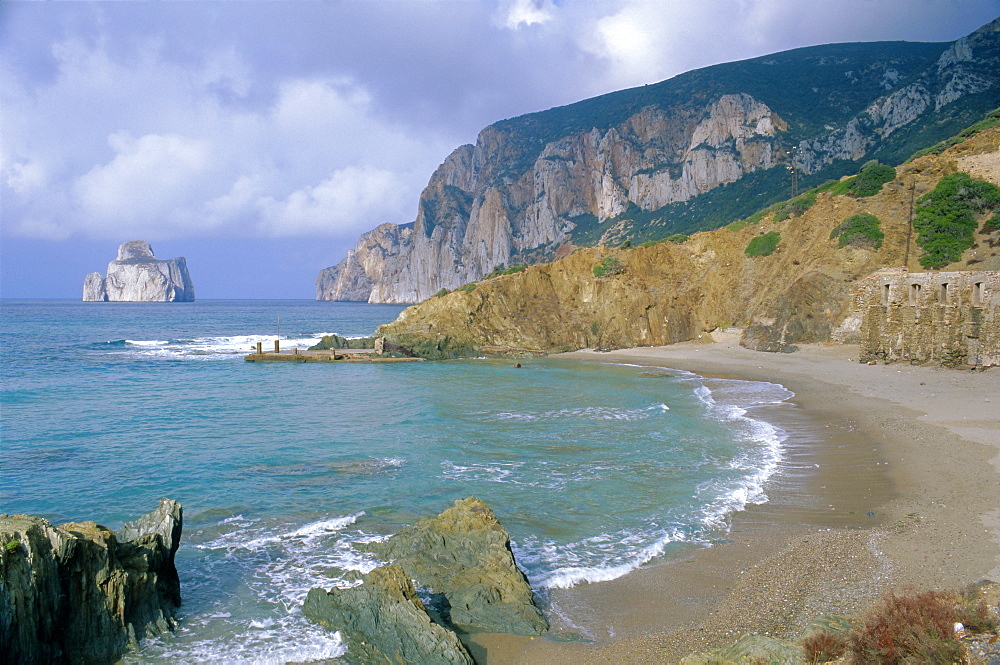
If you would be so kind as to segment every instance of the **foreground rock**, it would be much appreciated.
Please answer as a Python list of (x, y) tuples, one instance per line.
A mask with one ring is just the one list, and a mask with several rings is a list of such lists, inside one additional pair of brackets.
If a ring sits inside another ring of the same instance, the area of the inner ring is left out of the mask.
[(471, 497), (457, 502), (436, 517), (424, 519), (404, 529), (385, 542), (372, 544), (369, 548), (384, 558), (402, 567), (419, 585), (427, 587), (440, 599), (442, 616), (454, 626), (465, 632), (488, 632), (536, 635), (548, 630), (547, 622), (535, 605), (529, 583), (514, 562), (509, 536), (488, 506), (477, 498)]
[(348, 653), (342, 658), (349, 663), (388, 663), (469, 664), (473, 662), (465, 648), (454, 633), (432, 622), (405, 571), (398, 566), (383, 566), (366, 574), (362, 585), (348, 589), (333, 589), (328, 592), (319, 588), (312, 589), (305, 600), (303, 612), (309, 619), (341, 633), (348, 645)]
[(83, 289), (83, 301), (179, 302), (195, 301), (194, 287), (183, 256), (168, 260), (157, 260), (149, 243), (141, 240), (125, 242), (119, 247), (117, 259), (109, 263), (106, 278), (97, 272), (88, 274), (85, 279)]
[(118, 534), (92, 521), (54, 526), (43, 518), (23, 515), (0, 516), (0, 649), (0, 662), (64, 662), (85, 663), (114, 661), (141, 639), (173, 629), (176, 608), (180, 605), (180, 585), (174, 561), (182, 530), (182, 507), (175, 501), (163, 498), (156, 510), (127, 525)]

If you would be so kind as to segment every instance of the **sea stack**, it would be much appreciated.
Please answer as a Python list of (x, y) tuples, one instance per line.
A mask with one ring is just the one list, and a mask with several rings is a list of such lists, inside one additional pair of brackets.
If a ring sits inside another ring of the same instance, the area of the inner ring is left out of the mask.
[(109, 263), (106, 277), (96, 272), (86, 275), (83, 287), (83, 301), (154, 302), (190, 302), (195, 300), (193, 284), (183, 257), (166, 260), (156, 259), (149, 243), (141, 239), (120, 244), (117, 259)]

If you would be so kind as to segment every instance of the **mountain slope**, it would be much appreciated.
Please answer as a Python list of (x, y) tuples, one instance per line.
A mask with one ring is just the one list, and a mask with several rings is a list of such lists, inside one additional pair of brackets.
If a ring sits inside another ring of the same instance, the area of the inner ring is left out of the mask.
[[(378, 329), (389, 341), (436, 349), (446, 356), (451, 348), (490, 353), (550, 352), (587, 347), (623, 347), (667, 344), (696, 338), (715, 329), (741, 328), (744, 346), (765, 350), (787, 350), (796, 343), (824, 341), (857, 333), (856, 323), (848, 320), (853, 282), (887, 265), (921, 271), (919, 249), (910, 228), (911, 207), (935, 188), (944, 176), (961, 170), (1000, 186), (1000, 126), (994, 126), (944, 150), (923, 156), (897, 168), (895, 177), (872, 196), (852, 196), (841, 186), (814, 193), (815, 203), (804, 213), (784, 219), (776, 210), (753, 221), (695, 235), (683, 243), (663, 242), (632, 249), (582, 248), (562, 260), (530, 267), (521, 273), (489, 279), (406, 309), (395, 322)], [(976, 245), (946, 269), (1000, 270), (1000, 225), (981, 224)], [(834, 230), (861, 212), (876, 216), (883, 236), (879, 249), (867, 242), (840, 243)], [(748, 256), (751, 243), (774, 234), (780, 239), (775, 250), (768, 255)], [(598, 278), (593, 268), (617, 261), (623, 269)]]
[(803, 188), (856, 170), (861, 160), (899, 161), (918, 147), (947, 137), (1000, 104), (1000, 19), (951, 44), (881, 43), (818, 46), (692, 71), (661, 83), (613, 93), (562, 107), (495, 123), (481, 131), (476, 144), (458, 147), (436, 171), (422, 194), (413, 230), (367, 233), (348, 260), (322, 271), (317, 281), (317, 299), (417, 302), (438, 291), (482, 278), (498, 267), (553, 259), (575, 246), (636, 241), (716, 228), (788, 196), (793, 174)]

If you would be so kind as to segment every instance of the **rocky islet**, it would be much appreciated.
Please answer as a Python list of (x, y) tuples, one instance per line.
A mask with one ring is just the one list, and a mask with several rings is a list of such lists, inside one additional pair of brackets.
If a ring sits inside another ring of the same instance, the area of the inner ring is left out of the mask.
[(124, 243), (118, 247), (117, 258), (109, 263), (106, 277), (95, 271), (85, 276), (82, 301), (135, 302), (190, 302), (195, 300), (194, 286), (184, 257), (162, 260), (156, 258), (149, 243), (141, 239)]

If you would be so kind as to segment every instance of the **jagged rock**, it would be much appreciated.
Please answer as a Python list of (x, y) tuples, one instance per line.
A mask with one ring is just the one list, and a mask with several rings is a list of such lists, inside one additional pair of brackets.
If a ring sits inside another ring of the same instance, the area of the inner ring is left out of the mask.
[(157, 510), (124, 527), (120, 536), (95, 522), (69, 523), (56, 527), (43, 518), (23, 515), (0, 517), (0, 567), (3, 582), (0, 586), (0, 662), (59, 662), (90, 663), (114, 661), (141, 638), (173, 629), (175, 610), (180, 604), (180, 586), (174, 560), (182, 529), (182, 509), (179, 503), (163, 498)]
[(346, 589), (333, 589), (328, 592), (320, 588), (310, 590), (302, 607), (306, 617), (332, 630), (340, 631), (348, 646), (348, 653), (342, 658), (348, 663), (393, 663), (472, 664), (473, 660), (454, 633), (432, 622), (417, 595), (410, 579), (400, 566), (384, 566), (373, 570), (364, 576), (362, 585)]
[(534, 604), (532, 592), (524, 575), (516, 566), (510, 546), (509, 536), (488, 506), (478, 498), (472, 497), (457, 502), (436, 517), (422, 519), (382, 543), (373, 543), (367, 547), (384, 558), (402, 567), (419, 585), (429, 588), (441, 603), (440, 611), (451, 624), (465, 632), (491, 632), (536, 635), (548, 630), (547, 622)]
[(124, 243), (119, 247), (117, 259), (109, 262), (106, 279), (96, 272), (86, 275), (83, 291), (83, 301), (176, 302), (189, 302), (195, 299), (193, 284), (183, 257), (160, 261), (154, 256), (152, 248), (146, 241), (137, 240)]
[(106, 281), (103, 275), (97, 272), (91, 272), (85, 278), (83, 288), (83, 301), (107, 301)]
[[(366, 234), (340, 264), (322, 271), (317, 281), (317, 299), (399, 303), (421, 302), (443, 288), (451, 290), (489, 275), (496, 267), (547, 261), (575, 245), (618, 244), (624, 239), (670, 228), (686, 233), (757, 212), (753, 205), (774, 194), (758, 190), (761, 182), (772, 188), (790, 166), (800, 175), (840, 177), (843, 161), (874, 157), (902, 161), (913, 149), (909, 137), (921, 133), (936, 140), (947, 138), (959, 117), (970, 119), (995, 107), (1000, 77), (1000, 19), (951, 44), (833, 45), (803, 49), (698, 70), (662, 82), (496, 123), (482, 130), (475, 145), (461, 145), (437, 168), (420, 196), (416, 220), (404, 226), (385, 224)], [(727, 184), (730, 190), (698, 213), (691, 216), (697, 198)], [(766, 172), (772, 175), (746, 181), (747, 176)]]
[[(743, 346), (759, 350), (792, 351), (796, 345), (865, 339), (860, 312), (868, 308), (852, 298), (852, 291), (868, 289), (862, 279), (886, 266), (918, 265), (919, 253), (913, 250), (909, 216), (911, 194), (933, 190), (942, 177), (955, 171), (956, 157), (1000, 163), (1000, 128), (986, 129), (939, 153), (919, 157), (897, 169), (897, 177), (869, 198), (819, 192), (813, 205), (800, 215), (779, 221), (771, 214), (754, 223), (695, 234), (683, 243), (664, 242), (627, 249), (581, 248), (564, 258), (517, 273), (483, 280), (471, 291), (458, 290), (405, 309), (393, 323), (380, 326), (376, 333), (389, 341), (432, 352), (447, 343), (447, 350), (466, 355), (515, 355), (549, 353), (586, 348), (621, 348), (664, 345), (695, 339), (717, 329), (740, 328), (744, 330)], [(859, 211), (874, 214), (880, 219), (885, 241), (879, 249), (840, 247), (830, 232)], [(749, 258), (745, 251), (752, 239), (772, 229), (781, 233), (781, 243), (773, 255)], [(967, 337), (967, 330), (959, 325), (946, 332), (922, 314), (919, 319), (929, 341), (937, 334)], [(612, 256), (626, 268), (621, 274), (598, 279), (592, 269)], [(970, 252), (964, 259), (946, 270), (982, 270)], [(984, 332), (994, 329), (986, 298), (980, 324)], [(983, 362), (996, 346), (992, 337), (980, 339)], [(925, 287), (920, 300), (934, 299), (940, 288)], [(976, 238), (983, 248), (988, 247), (991, 236), (981, 230)], [(900, 304), (907, 307), (906, 292), (895, 290), (904, 297)]]

